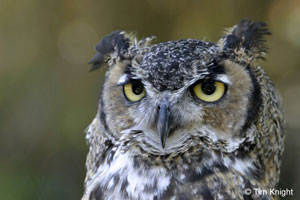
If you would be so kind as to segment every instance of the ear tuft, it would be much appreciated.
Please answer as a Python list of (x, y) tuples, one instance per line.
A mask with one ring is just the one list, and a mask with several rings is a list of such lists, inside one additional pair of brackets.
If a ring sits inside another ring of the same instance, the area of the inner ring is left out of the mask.
[(89, 62), (92, 66), (91, 65), (90, 71), (92, 71), (99, 68), (107, 63), (111, 56), (111, 54), (116, 53), (118, 57), (123, 58), (131, 44), (133, 39), (133, 36), (124, 32), (119, 31), (115, 31), (108, 35), (104, 36), (101, 40), (95, 47), (95, 48), (97, 52), (95, 56), (93, 56)]
[(263, 59), (267, 49), (265, 45), (265, 40), (264, 36), (271, 34), (267, 28), (266, 23), (262, 22), (257, 22), (245, 19), (243, 19), (240, 23), (229, 30), (218, 43), (221, 48), (225, 53), (232, 52), (236, 54), (242, 54), (247, 57), (250, 62), (257, 59)]

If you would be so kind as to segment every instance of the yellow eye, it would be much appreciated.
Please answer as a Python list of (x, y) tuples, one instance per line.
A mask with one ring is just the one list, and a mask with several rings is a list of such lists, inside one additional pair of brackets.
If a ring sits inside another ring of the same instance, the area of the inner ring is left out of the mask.
[(124, 85), (123, 88), (124, 93), (127, 99), (132, 102), (136, 102), (142, 99), (146, 94), (145, 88), (143, 87), (142, 83), (138, 82), (133, 82), (135, 83), (129, 83)]
[(224, 83), (216, 81), (210, 80), (205, 80), (195, 85), (193, 89), (194, 94), (201, 100), (207, 102), (214, 102), (220, 99), (225, 93), (226, 88), (224, 84)]

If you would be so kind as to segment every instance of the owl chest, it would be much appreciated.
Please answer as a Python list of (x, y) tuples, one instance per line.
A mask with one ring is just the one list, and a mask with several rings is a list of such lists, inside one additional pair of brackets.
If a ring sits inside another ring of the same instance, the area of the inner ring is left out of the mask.
[(239, 162), (231, 163), (230, 160), (220, 162), (222, 159), (212, 154), (208, 160), (202, 159), (198, 162), (179, 164), (175, 170), (166, 168), (164, 165), (154, 165), (150, 167), (145, 165), (141, 162), (138, 163), (129, 152), (125, 153), (121, 153), (117, 151), (114, 155), (112, 159), (107, 159), (105, 163), (99, 167), (97, 174), (97, 181), (102, 191), (104, 199), (134, 199), (147, 200), (160, 199), (166, 195), (176, 196), (176, 191), (185, 187), (188, 190), (198, 191), (199, 185), (205, 178), (212, 175), (217, 171), (222, 173), (227, 171), (231, 168), (236, 168), (235, 170), (242, 174), (246, 172), (246, 168), (250, 167), (249, 163)]
[(158, 166), (145, 169), (142, 165), (137, 166), (135, 162), (130, 155), (126, 154), (116, 154), (111, 162), (107, 162), (100, 167), (97, 174), (98, 174), (99, 184), (103, 193), (104, 199), (139, 199), (143, 200), (154, 199), (162, 195), (167, 189), (170, 183), (172, 177), (168, 171), (168, 170), (163, 167)]

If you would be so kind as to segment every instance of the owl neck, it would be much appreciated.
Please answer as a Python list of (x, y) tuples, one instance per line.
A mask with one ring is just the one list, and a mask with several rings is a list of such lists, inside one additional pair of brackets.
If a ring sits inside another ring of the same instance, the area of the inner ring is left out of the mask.
[[(112, 148), (104, 163), (98, 169), (93, 179), (87, 186), (92, 190), (87, 192), (87, 194), (97, 190), (102, 190), (103, 195), (118, 194), (133, 197), (133, 199), (154, 199), (154, 197), (163, 194), (168, 190), (172, 189), (172, 185), (186, 183), (190, 185), (208, 180), (213, 175), (217, 173), (232, 174), (241, 178), (248, 177), (251, 171), (257, 171), (252, 161), (247, 158), (239, 158), (213, 150), (204, 150), (200, 151), (196, 148), (189, 148), (186, 152), (175, 155), (152, 155), (147, 152), (141, 151), (141, 148), (137, 148), (133, 145), (129, 146), (124, 143), (120, 144)], [(146, 198), (145, 194), (150, 195), (152, 198)], [(124, 197), (118, 196), (119, 200)]]

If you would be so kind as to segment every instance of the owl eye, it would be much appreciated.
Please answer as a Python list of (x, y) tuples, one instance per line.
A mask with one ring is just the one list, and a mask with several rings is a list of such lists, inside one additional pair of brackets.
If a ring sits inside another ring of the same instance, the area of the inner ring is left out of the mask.
[(128, 83), (123, 86), (123, 91), (127, 99), (132, 102), (136, 102), (142, 99), (146, 94), (145, 88), (144, 87), (142, 83), (138, 82), (133, 82), (135, 83)]
[(198, 83), (193, 87), (193, 91), (196, 96), (201, 100), (207, 102), (214, 102), (219, 100), (225, 94), (226, 88), (225, 84), (224, 83), (212, 80), (205, 80)]

